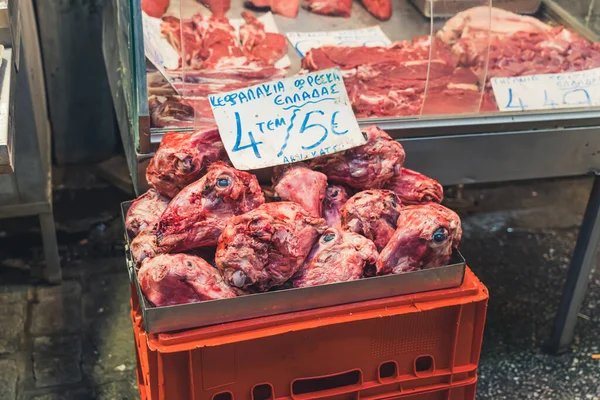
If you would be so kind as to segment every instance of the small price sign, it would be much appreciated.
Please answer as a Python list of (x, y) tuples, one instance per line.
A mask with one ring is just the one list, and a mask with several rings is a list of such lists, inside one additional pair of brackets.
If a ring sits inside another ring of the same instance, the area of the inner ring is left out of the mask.
[(364, 144), (366, 140), (363, 136), (354, 115), (343, 81), (340, 70), (336, 68), (257, 85), (226, 93), (222, 93), (209, 96), (211, 107), (227, 152), (234, 166), (242, 171), (301, 161), (341, 151)]
[(553, 74), (549, 74), (514, 77), (496, 77), (491, 79), (494, 95), (500, 111), (526, 111), (600, 106), (600, 68), (585, 71)]

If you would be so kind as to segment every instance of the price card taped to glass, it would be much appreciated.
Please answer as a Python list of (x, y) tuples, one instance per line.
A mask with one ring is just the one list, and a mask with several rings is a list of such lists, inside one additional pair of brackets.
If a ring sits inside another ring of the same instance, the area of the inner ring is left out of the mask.
[(211, 107), (227, 152), (234, 166), (242, 171), (302, 161), (338, 152), (362, 145), (366, 142), (355, 118), (343, 81), (340, 70), (336, 68), (257, 85), (226, 93), (215, 94), (209, 97)]
[(546, 110), (566, 108), (594, 107), (600, 105), (600, 68), (583, 71), (552, 74), (546, 74), (515, 77), (495, 77), (491, 79), (494, 95), (500, 111), (523, 111)]

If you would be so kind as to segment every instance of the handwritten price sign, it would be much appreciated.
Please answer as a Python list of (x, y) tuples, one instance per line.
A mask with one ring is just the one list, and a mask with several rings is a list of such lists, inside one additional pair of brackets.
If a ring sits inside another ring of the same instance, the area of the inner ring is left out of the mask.
[(537, 75), (517, 77), (495, 78), (491, 79), (494, 94), (500, 111), (521, 111), (587, 107), (600, 105), (600, 68), (585, 71), (566, 73)]
[(366, 142), (355, 119), (339, 69), (329, 69), (314, 73), (262, 84), (226, 93), (215, 94), (209, 97), (211, 107), (227, 152), (235, 167), (241, 170), (248, 170), (301, 161), (337, 152), (361, 145)]
[(289, 32), (285, 35), (300, 55), (303, 58), (310, 49), (326, 46), (347, 46), (351, 47), (370, 46), (386, 46), (391, 44), (391, 40), (384, 33), (378, 25), (373, 27), (363, 28), (348, 30), (321, 32)]

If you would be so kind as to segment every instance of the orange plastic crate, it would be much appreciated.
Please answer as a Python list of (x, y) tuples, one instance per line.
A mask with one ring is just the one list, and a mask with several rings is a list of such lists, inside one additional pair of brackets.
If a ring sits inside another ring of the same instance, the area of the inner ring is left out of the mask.
[(487, 289), (467, 267), (464, 284), (457, 288), (357, 303), (236, 322), (175, 333), (150, 335), (145, 333), (139, 310), (134, 308), (132, 315), (139, 365), (138, 374), (142, 399), (169, 399), (248, 400), (325, 398), (332, 399), (474, 399), (477, 365), (479, 361), (488, 297)]

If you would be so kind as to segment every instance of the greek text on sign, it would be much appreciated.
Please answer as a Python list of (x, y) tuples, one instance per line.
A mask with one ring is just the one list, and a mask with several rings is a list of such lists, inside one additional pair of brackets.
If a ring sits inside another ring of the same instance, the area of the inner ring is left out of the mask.
[(496, 77), (491, 79), (495, 98), (500, 111), (521, 111), (587, 107), (600, 105), (600, 68), (585, 71), (515, 77)]
[(211, 107), (227, 152), (235, 167), (242, 170), (255, 169), (305, 160), (345, 150), (364, 144), (366, 140), (363, 136), (353, 113), (339, 68), (335, 68), (258, 85), (226, 93), (215, 94), (209, 97)]

